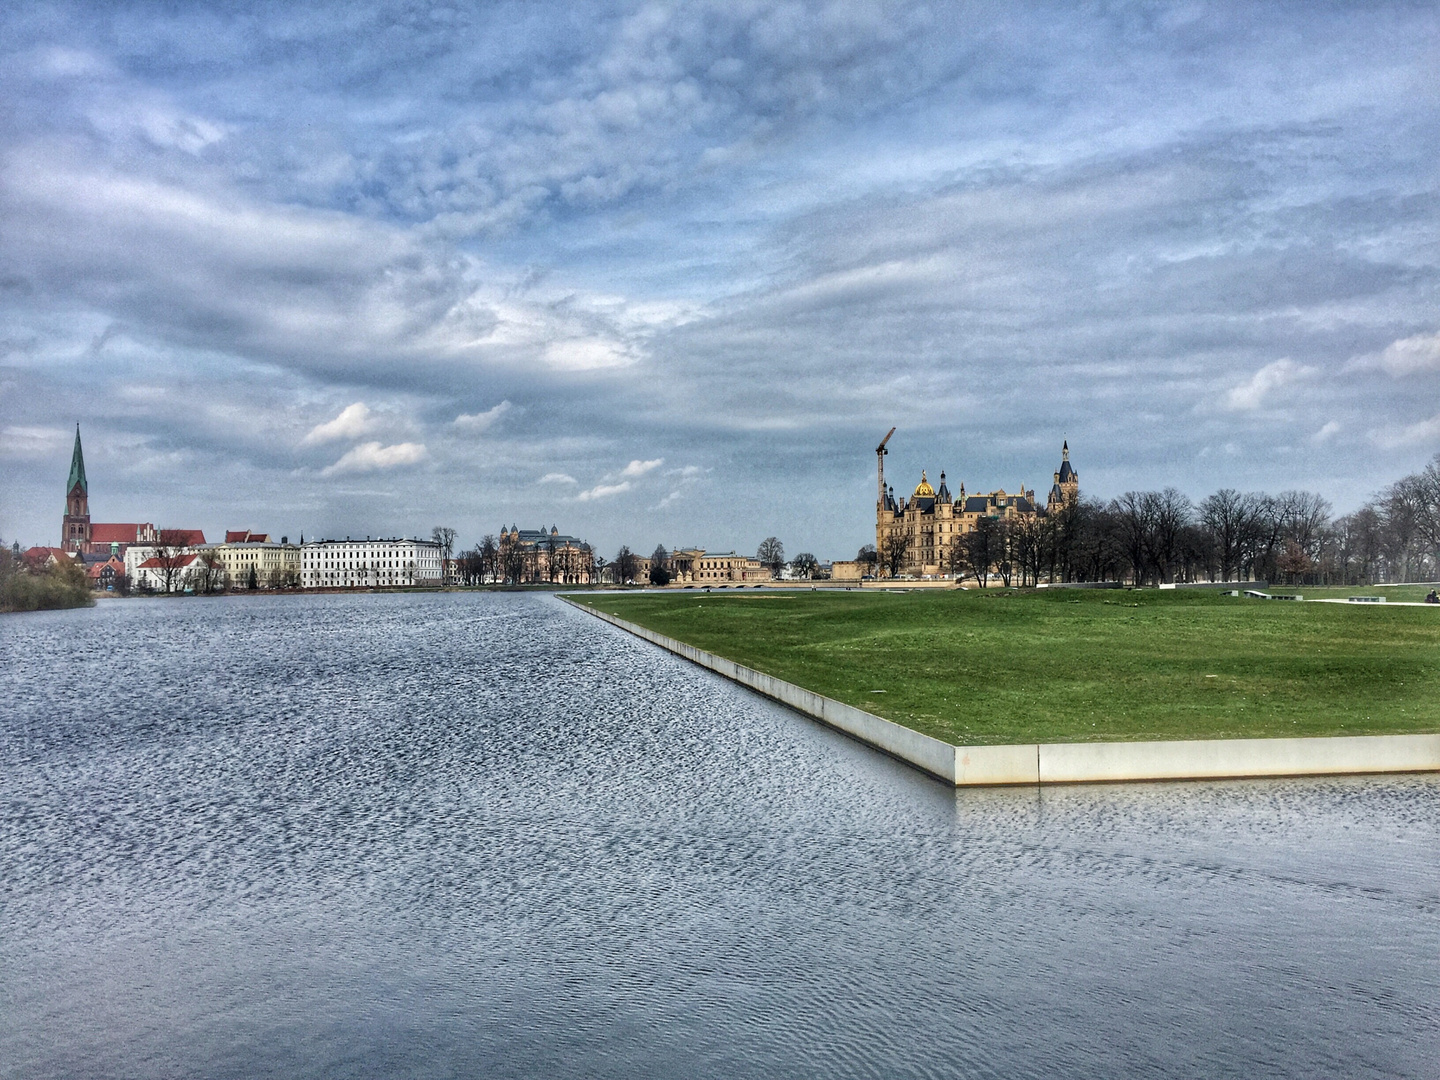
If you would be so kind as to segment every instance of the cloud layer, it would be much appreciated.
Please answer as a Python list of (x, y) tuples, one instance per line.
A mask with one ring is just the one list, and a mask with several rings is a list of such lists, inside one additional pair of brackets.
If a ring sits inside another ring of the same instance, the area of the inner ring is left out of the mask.
[(1437, 263), (1440, 14), (1411, 4), (1110, 6), (772, 2), (473, 7), (441, 11), (362, 0), (348, 5), (10, 5), (0, 20), (0, 400), (0, 537), (53, 542), (73, 423), (83, 424), (97, 516), (311, 534), (421, 532), (445, 522), (469, 542), (504, 523), (559, 524), (610, 549), (684, 543), (747, 550), (772, 533), (794, 549), (845, 557), (869, 537), (873, 444), (893, 424), (890, 467), (899, 488), (926, 467), (977, 488), (1044, 483), (1067, 436), (1087, 490), (1102, 494), (1143, 486), (1317, 488), (1343, 508), (1440, 450), (1440, 268)]

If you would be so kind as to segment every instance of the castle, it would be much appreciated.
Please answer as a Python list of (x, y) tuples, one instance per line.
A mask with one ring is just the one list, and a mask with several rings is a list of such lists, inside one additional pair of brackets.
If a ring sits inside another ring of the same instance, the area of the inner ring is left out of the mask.
[(877, 448), (879, 483), (876, 523), (876, 549), (883, 565), (888, 551), (904, 551), (898, 574), (908, 576), (944, 576), (953, 570), (952, 552), (959, 538), (972, 531), (981, 519), (988, 518), (1008, 522), (1031, 521), (1055, 512), (1079, 498), (1078, 474), (1069, 461), (1068, 440), (1062, 445), (1062, 460), (1043, 508), (1038, 505), (1034, 490), (1022, 486), (1014, 493), (1001, 489), (982, 494), (968, 494), (962, 481), (957, 495), (952, 497), (943, 470), (938, 490), (931, 485), (925, 472), (910, 498), (896, 499), (893, 487), (887, 488), (884, 477), (884, 459), (893, 428)]

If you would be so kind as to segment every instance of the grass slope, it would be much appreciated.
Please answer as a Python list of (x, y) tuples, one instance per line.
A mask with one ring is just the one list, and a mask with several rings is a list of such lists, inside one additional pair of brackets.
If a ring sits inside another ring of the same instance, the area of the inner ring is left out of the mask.
[(1011, 594), (990, 590), (900, 593), (862, 592), (591, 594), (572, 599), (956, 744), (1379, 734), (1440, 732), (1440, 609), (1273, 602), (1182, 592), (1043, 591)]

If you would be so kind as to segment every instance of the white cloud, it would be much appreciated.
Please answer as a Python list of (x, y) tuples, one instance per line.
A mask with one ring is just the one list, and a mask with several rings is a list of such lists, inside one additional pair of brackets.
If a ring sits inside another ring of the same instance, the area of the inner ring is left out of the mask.
[(1421, 334), (1397, 340), (1388, 346), (1379, 354), (1378, 363), (1387, 373), (1397, 377), (1428, 371), (1440, 371), (1440, 332), (1429, 334)]
[(1426, 420), (1395, 430), (1379, 430), (1372, 432), (1372, 438), (1380, 446), (1387, 449), (1427, 444), (1440, 445), (1440, 412)]
[(664, 458), (659, 458), (648, 460), (632, 460), (620, 473), (621, 477), (637, 478), (646, 474), (663, 464)]
[(558, 472), (550, 472), (539, 478), (537, 484), (543, 485), (550, 484), (568, 484), (572, 485), (578, 482), (575, 478), (567, 474)]
[(543, 353), (543, 360), (548, 366), (561, 371), (580, 371), (599, 370), (628, 366), (636, 362), (638, 358), (634, 351), (621, 343), (604, 339), (592, 338), (562, 340), (553, 342), (546, 346)]
[(511, 402), (505, 400), (483, 412), (472, 414), (463, 414), (456, 417), (454, 425), (462, 430), (478, 433), (486, 432), (508, 413), (516, 408)]
[(631, 490), (632, 485), (628, 480), (617, 484), (601, 484), (580, 493), (576, 497), (577, 501), (590, 501), (607, 498)]
[(339, 440), (356, 438), (369, 432), (374, 428), (373, 414), (363, 402), (357, 402), (348, 406), (334, 419), (315, 426), (301, 441), (301, 446), (318, 445)]
[(383, 447), (377, 440), (356, 446), (345, 454), (336, 462), (322, 471), (322, 476), (375, 471), (416, 464), (427, 456), (426, 446), (408, 442)]
[(1311, 441), (1317, 444), (1323, 443), (1331, 438), (1341, 430), (1342, 425), (1338, 421), (1331, 420), (1326, 423), (1317, 431), (1311, 437)]
[(1313, 368), (1298, 364), (1289, 358), (1283, 358), (1262, 367), (1248, 380), (1230, 389), (1225, 397), (1225, 407), (1232, 411), (1251, 411), (1259, 409), (1270, 392), (1281, 387), (1291, 384), (1313, 373)]
[(29, 460), (43, 460), (61, 455), (73, 434), (68, 429), (33, 426), (6, 426), (0, 433), (0, 457)]

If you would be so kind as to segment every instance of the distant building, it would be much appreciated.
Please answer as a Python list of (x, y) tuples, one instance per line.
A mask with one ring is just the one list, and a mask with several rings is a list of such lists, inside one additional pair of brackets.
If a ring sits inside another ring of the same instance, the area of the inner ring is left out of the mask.
[(925, 471), (909, 499), (896, 499), (893, 488), (886, 488), (883, 471), (884, 442), (878, 450), (880, 491), (876, 509), (876, 547), (883, 563), (887, 548), (896, 543), (905, 545), (905, 555), (899, 574), (920, 577), (946, 575), (952, 571), (957, 542), (984, 517), (1010, 522), (1032, 520), (1058, 511), (1061, 507), (1078, 499), (1078, 477), (1069, 460), (1068, 441), (1062, 445), (1062, 458), (1044, 508), (1037, 506), (1035, 491), (1022, 485), (1015, 493), (1001, 489), (981, 494), (968, 495), (962, 482), (955, 497), (949, 491), (945, 473), (941, 472), (938, 490), (930, 485)]
[(124, 561), (116, 555), (87, 554), (83, 557), (86, 565), (86, 576), (91, 588), (100, 591), (113, 591), (117, 586), (119, 579), (125, 575)]
[(502, 527), (498, 542), (502, 564), (509, 564), (501, 570), (506, 579), (565, 584), (590, 584), (594, 561), (591, 546), (579, 537), (559, 533), (557, 525), (549, 529), (523, 530), (514, 525), (509, 529)]
[(689, 570), (682, 576), (677, 574), (675, 580), (682, 583), (705, 584), (758, 583), (772, 580), (773, 576), (770, 570), (753, 557), (738, 554), (734, 551), (721, 553), (691, 550), (687, 552), (686, 564)]
[(152, 554), (144, 558), (132, 558), (136, 551), (133, 547), (127, 554), (126, 568), (133, 587), (142, 592), (181, 592), (198, 589), (204, 569), (199, 552), (180, 551), (162, 556)]
[(36, 546), (25, 550), (21, 557), (28, 568), (36, 571), (46, 569), (61, 562), (73, 562), (76, 557), (76, 553), (60, 547)]
[(441, 547), (435, 541), (399, 538), (358, 541), (327, 540), (308, 542), (300, 546), (300, 584), (307, 588), (379, 588), (415, 586), (439, 586), (442, 580)]
[(264, 589), (292, 587), (300, 584), (302, 577), (302, 559), (300, 546), (296, 544), (270, 542), (267, 534), (241, 530), (233, 530), (226, 533), (226, 542), (208, 548), (223, 569), (226, 584), (231, 590), (249, 588), (252, 571), (256, 587)]

